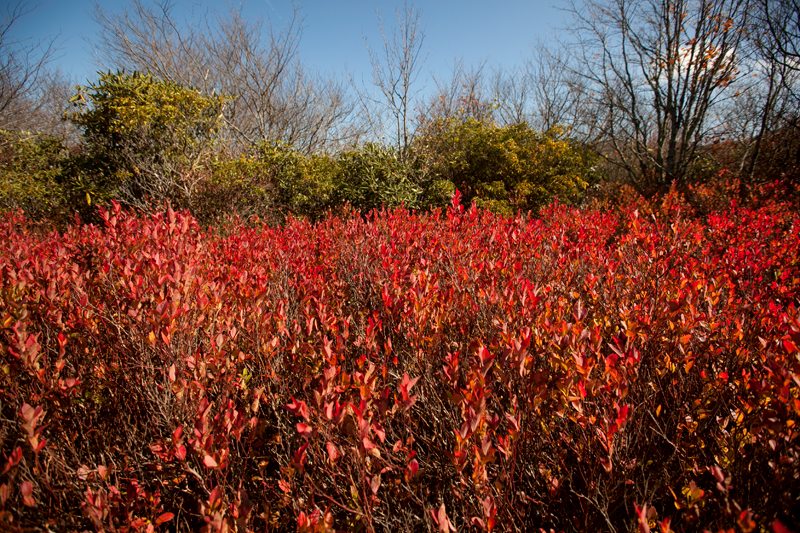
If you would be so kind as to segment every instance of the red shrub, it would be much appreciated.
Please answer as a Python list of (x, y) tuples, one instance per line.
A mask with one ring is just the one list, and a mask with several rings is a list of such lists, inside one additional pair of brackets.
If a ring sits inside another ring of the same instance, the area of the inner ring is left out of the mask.
[(794, 211), (771, 201), (758, 209), (732, 207), (696, 221), (675, 194), (659, 205), (642, 204), (610, 213), (551, 205), (536, 219), (502, 217), (455, 203), (448, 211), (420, 214), (400, 209), (347, 220), (330, 217), (316, 224), (294, 220), (282, 228), (242, 227), (223, 234), (203, 233), (190, 216), (172, 212), (144, 220), (115, 208), (101, 214), (106, 226), (74, 226), (63, 234), (30, 233), (22, 216), (8, 213), (0, 224), (0, 414), (5, 422), (0, 437), (0, 521), (14, 526), (74, 530), (336, 531), (501, 530), (666, 530), (800, 528), (797, 423), (800, 413), (799, 221)]

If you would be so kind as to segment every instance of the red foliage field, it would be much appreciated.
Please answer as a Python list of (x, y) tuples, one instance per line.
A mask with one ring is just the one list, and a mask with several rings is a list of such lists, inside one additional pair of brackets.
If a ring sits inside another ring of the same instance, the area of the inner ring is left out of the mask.
[(674, 194), (656, 205), (639, 202), (621, 210), (576, 209), (552, 204), (538, 217), (505, 218), (455, 203), (446, 211), (423, 214), (400, 210), (312, 223), (295, 220), (280, 228), (240, 225), (205, 233), (189, 215), (171, 212), (145, 219), (115, 208), (101, 213), (105, 226), (75, 225), (63, 233), (45, 233), (14, 213), (0, 221), (0, 521), (3, 531), (346, 531), (800, 531), (800, 356), (800, 220), (794, 210), (774, 200), (757, 209), (733, 206), (700, 219)]

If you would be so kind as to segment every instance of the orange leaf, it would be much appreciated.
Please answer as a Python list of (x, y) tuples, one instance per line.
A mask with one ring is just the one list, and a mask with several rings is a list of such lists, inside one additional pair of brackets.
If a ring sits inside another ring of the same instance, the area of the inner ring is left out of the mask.
[(160, 525), (173, 519), (175, 514), (167, 512), (158, 517), (155, 521), (155, 525)]

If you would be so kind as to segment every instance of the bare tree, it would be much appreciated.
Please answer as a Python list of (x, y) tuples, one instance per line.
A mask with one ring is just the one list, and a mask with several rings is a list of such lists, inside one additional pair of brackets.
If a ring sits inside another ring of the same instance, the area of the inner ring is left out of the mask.
[(31, 13), (35, 9), (28, 6), (27, 1), (21, 0), (15, 4), (7, 6), (0, 28), (0, 129), (15, 130), (21, 129), (35, 131), (39, 129), (37, 122), (41, 121), (41, 92), (53, 79), (47, 72), (47, 66), (57, 52), (57, 37), (36, 41), (26, 39), (20, 40), (12, 38), (12, 29), (19, 19)]
[[(386, 117), (392, 124), (391, 130), (394, 142), (403, 155), (407, 151), (413, 133), (412, 118), (416, 97), (420, 90), (414, 87), (427, 56), (422, 55), (425, 31), (422, 25), (420, 11), (405, 3), (403, 9), (396, 9), (397, 27), (387, 34), (380, 11), (378, 17), (383, 44), (382, 54), (378, 54), (372, 49), (364, 38), (372, 67), (372, 82), (378, 94), (373, 97), (363, 84), (360, 88), (351, 76), (351, 83), (358, 92), (373, 134), (381, 137)], [(373, 110), (377, 105), (378, 111)]]
[(457, 58), (454, 62), (448, 77), (439, 77), (432, 75), (437, 90), (422, 105), (417, 122), (421, 124), (438, 118), (443, 119), (457, 117), (471, 117), (480, 120), (493, 119), (493, 108), (491, 100), (487, 98), (486, 79), (485, 73), (486, 67), (486, 61), (467, 67), (461, 58)]
[[(769, 78), (776, 87), (776, 92), (785, 91), (795, 104), (800, 104), (800, 91), (798, 85), (800, 78), (800, 0), (759, 0), (756, 6), (751, 33), (755, 41), (758, 59), (767, 61), (769, 68)], [(800, 128), (796, 109), (794, 113), (784, 115), (793, 127)]]
[(786, 67), (776, 62), (764, 60), (763, 56), (757, 53), (750, 60), (742, 82), (735, 85), (738, 94), (732, 102), (724, 116), (724, 128), (720, 128), (719, 140), (733, 142), (737, 149), (737, 157), (733, 161), (728, 153), (726, 159), (719, 162), (731, 170), (735, 170), (738, 176), (748, 182), (760, 181), (756, 173), (762, 162), (764, 146), (768, 139), (775, 140), (775, 135), (788, 124), (796, 123), (798, 110), (797, 102), (784, 84), (791, 73), (786, 71)]
[(531, 124), (531, 80), (526, 69), (506, 69), (499, 67), (492, 70), (492, 74), (489, 83), (489, 89), (493, 97), (495, 109), (493, 114), (499, 124), (506, 125), (526, 123)]
[(306, 67), (299, 57), (298, 48), (302, 32), (302, 20), (298, 6), (288, 23), (278, 30), (262, 19), (252, 22), (245, 20), (239, 7), (223, 15), (207, 11), (199, 11), (186, 24), (179, 24), (175, 12), (178, 6), (171, 0), (132, 0), (128, 7), (119, 13), (108, 13), (96, 3), (94, 17), (102, 29), (99, 34), (100, 64), (116, 68), (149, 72), (163, 79), (198, 88), (209, 94), (220, 93), (234, 97), (226, 111), (227, 131), (232, 139), (245, 145), (263, 141), (282, 140), (307, 153), (329, 149), (349, 141), (356, 133), (346, 123), (354, 107), (343, 81), (327, 77)]
[(800, 71), (800, 0), (760, 0), (758, 4), (758, 16), (760, 28), (767, 30), (763, 33), (759, 33), (764, 49), (772, 60), (793, 71)]
[(580, 5), (572, 1), (569, 10), (573, 16), (572, 31), (577, 43), (573, 49), (571, 71), (582, 78), (584, 97), (590, 98), (593, 114), (598, 117), (597, 128), (601, 138), (605, 140), (604, 152), (608, 160), (624, 169), (634, 186), (646, 193), (666, 188), (674, 181), (681, 182), (687, 177), (701, 147), (708, 142), (719, 123), (714, 120), (716, 110), (734, 93), (730, 87), (737, 76), (740, 50), (745, 34), (742, 30), (749, 0), (678, 0), (671, 2), (660, 0), (587, 0)]
[(571, 135), (588, 144), (595, 144), (598, 139), (597, 115), (591, 107), (590, 93), (586, 89), (586, 83), (581, 73), (570, 67), (569, 56), (563, 48), (549, 48), (542, 42), (537, 42), (532, 48), (532, 55), (526, 60), (524, 77), (527, 87), (525, 96), (528, 101), (528, 123), (535, 129), (545, 131), (557, 126), (569, 127)]
[[(712, 153), (719, 164), (737, 173), (738, 178), (750, 183), (774, 179), (779, 168), (791, 163), (786, 156), (797, 136), (789, 130), (798, 128), (800, 105), (796, 89), (800, 75), (800, 64), (792, 56), (797, 47), (797, 27), (800, 14), (789, 9), (795, 0), (757, 0), (750, 5), (747, 25), (742, 28), (747, 37), (740, 50), (738, 63), (739, 75), (730, 88), (737, 94), (724, 107), (716, 146)], [(779, 13), (782, 19), (779, 24), (775, 18)], [(800, 164), (800, 153), (796, 161)], [(777, 151), (776, 145), (782, 145)]]
[(499, 123), (507, 125), (525, 122), (535, 129), (544, 131), (559, 125), (568, 125), (574, 128), (582, 117), (580, 97), (583, 93), (580, 76), (570, 70), (567, 65), (564, 51), (556, 48), (549, 48), (539, 40), (532, 48), (532, 53), (521, 69), (494, 69), (491, 81), (491, 89), (496, 106), (495, 115)]

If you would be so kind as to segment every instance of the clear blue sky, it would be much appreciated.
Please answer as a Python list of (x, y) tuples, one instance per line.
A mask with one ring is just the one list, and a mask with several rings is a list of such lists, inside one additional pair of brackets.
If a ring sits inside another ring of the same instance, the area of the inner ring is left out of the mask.
[[(521, 64), (537, 37), (547, 38), (552, 36), (554, 29), (563, 25), (564, 15), (548, 0), (430, 0), (408, 3), (420, 9), (426, 36), (424, 46), (429, 55), (419, 79), (429, 89), (434, 85), (429, 77), (430, 71), (445, 77), (455, 58), (462, 57), (465, 65), (475, 64), (485, 59), (489, 64), (510, 67)], [(307, 64), (328, 72), (345, 72), (345, 68), (368, 81), (370, 70), (368, 55), (364, 46), (363, 34), (377, 51), (381, 45), (376, 9), (380, 10), (387, 26), (396, 21), (394, 10), (402, 5), (402, 0), (300, 0), (299, 5), (305, 20), (300, 50)], [(36, 7), (32, 12), (19, 20), (13, 29), (13, 37), (37, 40), (57, 35), (62, 42), (62, 50), (56, 63), (79, 84), (96, 79), (95, 73), (100, 67), (95, 63), (92, 50), (87, 41), (93, 38), (97, 28), (90, 16), (92, 9), (92, 0), (29, 0), (29, 7)], [(244, 13), (251, 18), (267, 17), (279, 28), (294, 10), (291, 0), (250, 0), (244, 3)], [(224, 12), (228, 3), (190, 0), (176, 3), (207, 7)], [(109, 12), (117, 11), (125, 5), (125, 0), (101, 0), (100, 4)], [(16, 5), (16, 0), (0, 0), (5, 16), (5, 7)]]

